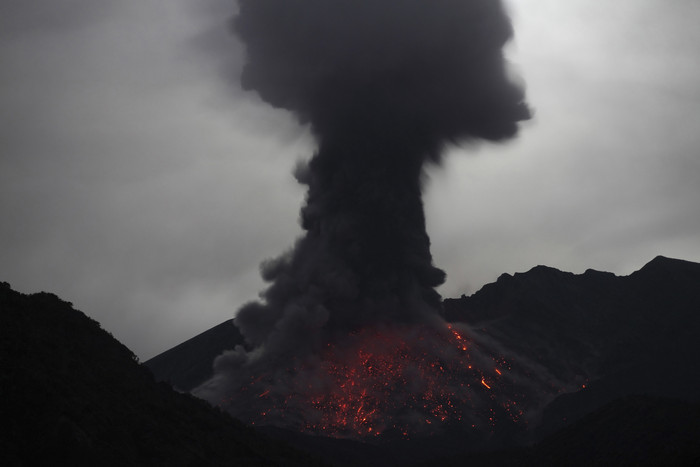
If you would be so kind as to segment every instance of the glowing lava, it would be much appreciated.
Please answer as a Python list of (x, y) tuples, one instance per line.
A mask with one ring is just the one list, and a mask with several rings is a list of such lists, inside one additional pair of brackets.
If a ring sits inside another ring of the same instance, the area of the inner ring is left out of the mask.
[[(512, 394), (512, 385), (506, 377), (511, 365), (504, 359), (489, 355), (479, 350), (464, 332), (451, 325), (439, 330), (429, 326), (401, 326), (393, 325), (365, 329), (351, 334), (341, 343), (329, 344), (317, 359), (309, 360), (283, 374), (255, 379), (244, 391), (259, 401), (265, 401), (264, 408), (250, 413), (251, 423), (291, 426), (306, 432), (321, 433), (329, 436), (358, 438), (373, 437), (391, 433), (405, 437), (416, 434), (426, 435), (435, 434), (447, 425), (467, 422), (476, 429), (492, 429), (499, 418), (517, 424), (522, 418), (520, 403)], [(480, 368), (492, 368), (488, 374)]]

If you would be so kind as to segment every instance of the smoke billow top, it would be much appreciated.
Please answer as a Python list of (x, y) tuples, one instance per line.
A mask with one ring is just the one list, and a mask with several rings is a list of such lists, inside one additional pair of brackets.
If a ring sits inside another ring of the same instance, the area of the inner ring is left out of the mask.
[(242, 86), (275, 107), (289, 110), (310, 126), (318, 144), (315, 155), (295, 175), (309, 190), (300, 218), (304, 233), (290, 252), (263, 264), (263, 278), (271, 283), (261, 295), (261, 301), (244, 306), (234, 319), (248, 343), (217, 358), (215, 377), (197, 390), (200, 395), (230, 408), (235, 414), (256, 422), (268, 412), (263, 401), (272, 398), (290, 411), (283, 424), (294, 425), (294, 408), (290, 405), (289, 394), (324, 385), (317, 369), (328, 346), (340, 347), (368, 328), (382, 329), (389, 325), (433, 325), (439, 321), (440, 297), (435, 288), (444, 281), (444, 272), (433, 265), (421, 198), (421, 180), (425, 162), (437, 162), (444, 145), (467, 140), (503, 141), (516, 135), (518, 122), (530, 117), (522, 88), (512, 81), (502, 49), (513, 33), (510, 22), (499, 0), (239, 0), (239, 12), (233, 23), (235, 33), (247, 47), (247, 61), (241, 77)]

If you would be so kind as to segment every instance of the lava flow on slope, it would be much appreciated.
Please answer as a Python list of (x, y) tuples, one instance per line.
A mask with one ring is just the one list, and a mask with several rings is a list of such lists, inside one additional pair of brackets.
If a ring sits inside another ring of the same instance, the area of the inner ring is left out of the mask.
[(294, 367), (275, 374), (251, 379), (238, 396), (248, 401), (255, 400), (245, 412), (249, 422), (258, 425), (272, 425), (285, 426), (305, 432), (335, 437), (352, 438), (431, 436), (449, 427), (467, 428), (481, 432), (493, 432), (500, 424), (526, 428), (527, 421), (524, 415), (527, 404), (526, 392), (516, 381), (513, 363), (469, 339), (466, 329), (444, 323), (439, 328), (427, 325), (380, 325), (350, 333), (342, 343), (327, 344), (320, 356), (296, 363)]

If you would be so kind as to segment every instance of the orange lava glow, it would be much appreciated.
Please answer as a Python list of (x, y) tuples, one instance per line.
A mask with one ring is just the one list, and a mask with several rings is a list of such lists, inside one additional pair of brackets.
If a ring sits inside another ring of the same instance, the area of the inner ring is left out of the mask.
[[(442, 332), (427, 326), (388, 326), (366, 329), (353, 333), (342, 344), (328, 345), (315, 363), (307, 363), (294, 370), (295, 377), (292, 389), (282, 392), (262, 386), (257, 389), (250, 387), (259, 400), (269, 401), (270, 406), (260, 411), (252, 422), (256, 424), (274, 424), (297, 419), (300, 430), (331, 436), (358, 438), (375, 437), (390, 432), (403, 437), (436, 433), (446, 424), (468, 422), (470, 427), (494, 427), (497, 416), (518, 423), (523, 416), (518, 403), (502, 392), (495, 391), (493, 386), (503, 382), (510, 365), (505, 360), (481, 354), (476, 359), (472, 354), (477, 347), (463, 331), (449, 324)], [(495, 368), (487, 374), (481, 367)]]

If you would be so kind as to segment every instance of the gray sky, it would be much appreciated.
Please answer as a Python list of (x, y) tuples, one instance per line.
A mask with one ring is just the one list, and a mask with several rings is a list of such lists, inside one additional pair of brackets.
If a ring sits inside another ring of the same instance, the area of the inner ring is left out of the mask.
[[(297, 160), (312, 153), (313, 142), (291, 117), (232, 87), (227, 78), (241, 69), (242, 49), (226, 31), (227, 18), (236, 10), (234, 0), (121, 0), (113, 3), (82, 0), (38, 0), (0, 3), (0, 278), (24, 293), (48, 290), (75, 304), (145, 360), (230, 317), (263, 288), (257, 264), (289, 248), (300, 231), (296, 219), (305, 194), (289, 175)], [(591, 268), (627, 275), (659, 254), (700, 262), (700, 27), (700, 3), (695, 0), (509, 0), (517, 36), (508, 53), (525, 82), (535, 118), (523, 126), (521, 136), (507, 145), (453, 148), (442, 167), (431, 169), (425, 202), (435, 264), (448, 272), (448, 280), (441, 290), (447, 298), (472, 293), (501, 274), (525, 271), (539, 263), (578, 273)]]

